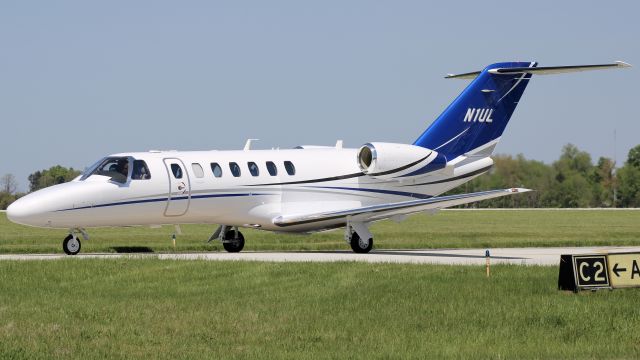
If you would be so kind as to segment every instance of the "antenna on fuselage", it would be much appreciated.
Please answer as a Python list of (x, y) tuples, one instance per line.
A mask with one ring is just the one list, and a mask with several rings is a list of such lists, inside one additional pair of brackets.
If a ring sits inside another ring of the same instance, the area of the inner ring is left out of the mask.
[(251, 145), (253, 141), (259, 141), (259, 139), (247, 139), (247, 140), (244, 146), (244, 150), (246, 151), (251, 150)]

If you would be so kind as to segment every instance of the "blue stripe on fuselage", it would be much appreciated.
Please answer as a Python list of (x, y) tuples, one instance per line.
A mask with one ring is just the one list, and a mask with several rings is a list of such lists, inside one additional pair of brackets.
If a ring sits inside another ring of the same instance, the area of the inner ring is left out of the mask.
[[(62, 209), (56, 211), (63, 211), (78, 210), (92, 208), (109, 207), (113, 206), (128, 205), (145, 203), (158, 202), (165, 202), (169, 200), (168, 197), (161, 197), (163, 198), (158, 198), (137, 200), (125, 201), (102, 204), (97, 205), (74, 208)], [(218, 194), (196, 195), (192, 195), (190, 199), (216, 198), (221, 197), (241, 197), (248, 196), (271, 195), (276, 195), (274, 194), (252, 193), (247, 193), (241, 194), (235, 193), (237, 194)], [(189, 199), (189, 196), (182, 196), (178, 197), (172, 197), (170, 200), (172, 201), (179, 200), (185, 200)]]
[(425, 199), (430, 198), (433, 196), (424, 194), (398, 191), (390, 190), (377, 189), (363, 188), (341, 187), (312, 186), (308, 186), (306, 187), (313, 188), (331, 189), (344, 190), (357, 191), (366, 192), (370, 192), (386, 194), (404, 196)]

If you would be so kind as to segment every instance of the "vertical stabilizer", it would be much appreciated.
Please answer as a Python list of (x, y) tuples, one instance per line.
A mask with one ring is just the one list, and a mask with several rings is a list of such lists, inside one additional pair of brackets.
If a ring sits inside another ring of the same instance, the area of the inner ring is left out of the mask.
[(538, 64), (534, 62), (507, 62), (488, 65), (482, 72), (448, 76), (463, 78), (475, 78), (464, 90), (413, 144), (419, 146), (434, 150), (445, 155), (448, 160), (452, 160), (458, 156), (473, 151), (479, 151), (491, 153), (514, 111), (531, 77), (531, 73), (523, 72), (500, 74), (490, 71), (495, 69), (524, 68), (533, 68)]

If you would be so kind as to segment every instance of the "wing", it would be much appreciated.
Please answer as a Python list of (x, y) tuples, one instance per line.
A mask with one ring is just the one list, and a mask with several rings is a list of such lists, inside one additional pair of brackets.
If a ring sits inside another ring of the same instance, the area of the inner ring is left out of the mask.
[(339, 219), (348, 217), (353, 221), (368, 222), (388, 218), (393, 216), (409, 214), (423, 211), (440, 209), (483, 200), (527, 192), (532, 190), (520, 188), (495, 190), (472, 193), (443, 196), (437, 197), (386, 204), (366, 206), (355, 208), (335, 211), (310, 214), (286, 216), (280, 216), (273, 219), (273, 223), (280, 227), (285, 227)]

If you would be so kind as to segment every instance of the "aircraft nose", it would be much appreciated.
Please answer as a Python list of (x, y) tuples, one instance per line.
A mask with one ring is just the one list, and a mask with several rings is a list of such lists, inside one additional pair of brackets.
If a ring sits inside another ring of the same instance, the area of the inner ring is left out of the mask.
[(26, 225), (39, 225), (40, 215), (41, 215), (37, 209), (32, 202), (24, 198), (22, 198), (15, 201), (7, 208), (6, 212), (7, 218), (11, 221), (15, 223)]
[(8, 206), (6, 212), (7, 218), (11, 221), (18, 224), (20, 220), (29, 216), (28, 209), (24, 206), (24, 202), (19, 199)]

